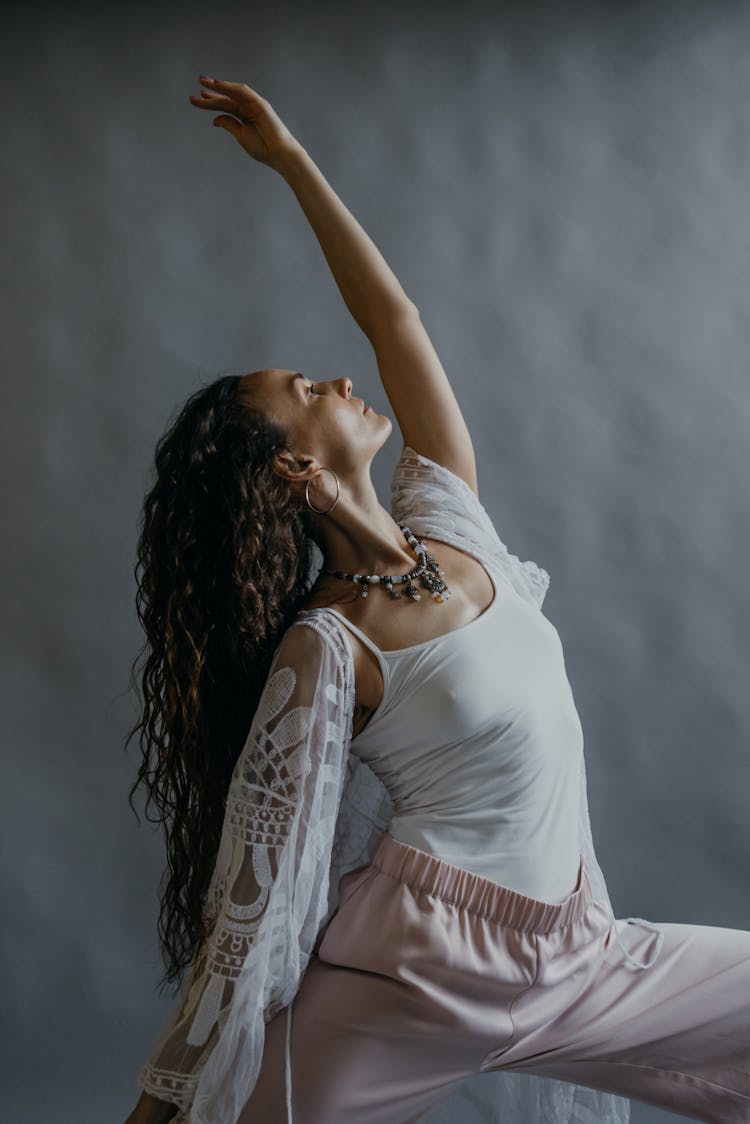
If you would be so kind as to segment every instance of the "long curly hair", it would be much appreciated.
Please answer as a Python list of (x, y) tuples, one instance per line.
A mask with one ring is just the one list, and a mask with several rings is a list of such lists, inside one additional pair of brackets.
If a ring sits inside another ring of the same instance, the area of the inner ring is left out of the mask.
[[(309, 592), (317, 531), (316, 518), (271, 466), (274, 452), (288, 446), (286, 430), (239, 395), (239, 376), (225, 374), (193, 393), (155, 446), (156, 479), (144, 498), (135, 566), (137, 614), (146, 638), (131, 667), (130, 685), (139, 695), (140, 719), (127, 734), (125, 748), (138, 730), (142, 758), (128, 800), (141, 784), (146, 790), (145, 818), (163, 826), (168, 863), (160, 884), (159, 937), (166, 969), (158, 987), (180, 980), (207, 938), (203, 909), (219, 846), (229, 783), (266, 681), (273, 652)], [(152, 804), (159, 815), (148, 816)]]

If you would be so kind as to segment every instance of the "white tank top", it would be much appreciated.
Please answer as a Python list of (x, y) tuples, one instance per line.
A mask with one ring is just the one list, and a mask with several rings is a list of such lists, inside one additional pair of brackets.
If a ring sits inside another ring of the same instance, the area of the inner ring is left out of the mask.
[(380, 664), (384, 686), (383, 699), (362, 731), (351, 740), (351, 752), (366, 763), (387, 789), (396, 812), (387, 830), (396, 839), (532, 897), (558, 903), (575, 887), (579, 863), (579, 786), (583, 733), (567, 676), (559, 633), (538, 607), (522, 597), (499, 569), (486, 567), (495, 588), (494, 600), (480, 616), (455, 630), (404, 649), (381, 651), (362, 631), (331, 606), (327, 608), (372, 651)]

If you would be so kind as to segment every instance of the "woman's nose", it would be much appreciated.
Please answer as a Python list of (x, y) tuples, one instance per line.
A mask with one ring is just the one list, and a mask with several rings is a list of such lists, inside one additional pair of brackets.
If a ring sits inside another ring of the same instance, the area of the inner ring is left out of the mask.
[(351, 396), (353, 385), (351, 380), (347, 377), (342, 377), (341, 379), (337, 380), (340, 385), (343, 385), (345, 392), (346, 397)]

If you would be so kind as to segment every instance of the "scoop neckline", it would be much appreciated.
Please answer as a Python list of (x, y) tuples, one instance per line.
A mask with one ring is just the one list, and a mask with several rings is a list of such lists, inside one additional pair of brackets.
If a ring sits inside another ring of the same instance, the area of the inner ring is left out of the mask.
[[(417, 643), (403, 648), (386, 650), (380, 649), (366, 633), (332, 606), (322, 606), (312, 609), (301, 609), (301, 613), (310, 613), (320, 611), (327, 611), (332, 613), (346, 626), (350, 626), (368, 642), (379, 656), (384, 657), (402, 655), (416, 651), (463, 632), (485, 619), (502, 599), (502, 592), (501, 587), (495, 575), (482, 560), (475, 555), (471, 555), (466, 551), (462, 552), (472, 558), (484, 569), (493, 587), (493, 597), (490, 603), (478, 616), (454, 629)], [(379, 708), (376, 709), (367, 725), (368, 727)]]

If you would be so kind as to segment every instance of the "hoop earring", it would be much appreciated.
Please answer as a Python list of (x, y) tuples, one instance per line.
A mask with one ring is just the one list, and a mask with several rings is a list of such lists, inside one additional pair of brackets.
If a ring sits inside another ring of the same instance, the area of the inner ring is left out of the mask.
[(336, 483), (337, 493), (333, 503), (330, 508), (325, 511), (320, 511), (314, 508), (309, 499), (309, 486), (313, 479), (308, 479), (305, 490), (305, 498), (309, 508), (317, 514), (328, 514), (335, 507), (338, 502), (340, 494), (339, 480), (337, 474), (331, 469), (325, 466), (321, 466), (324, 470), (331, 472), (334, 477)]

